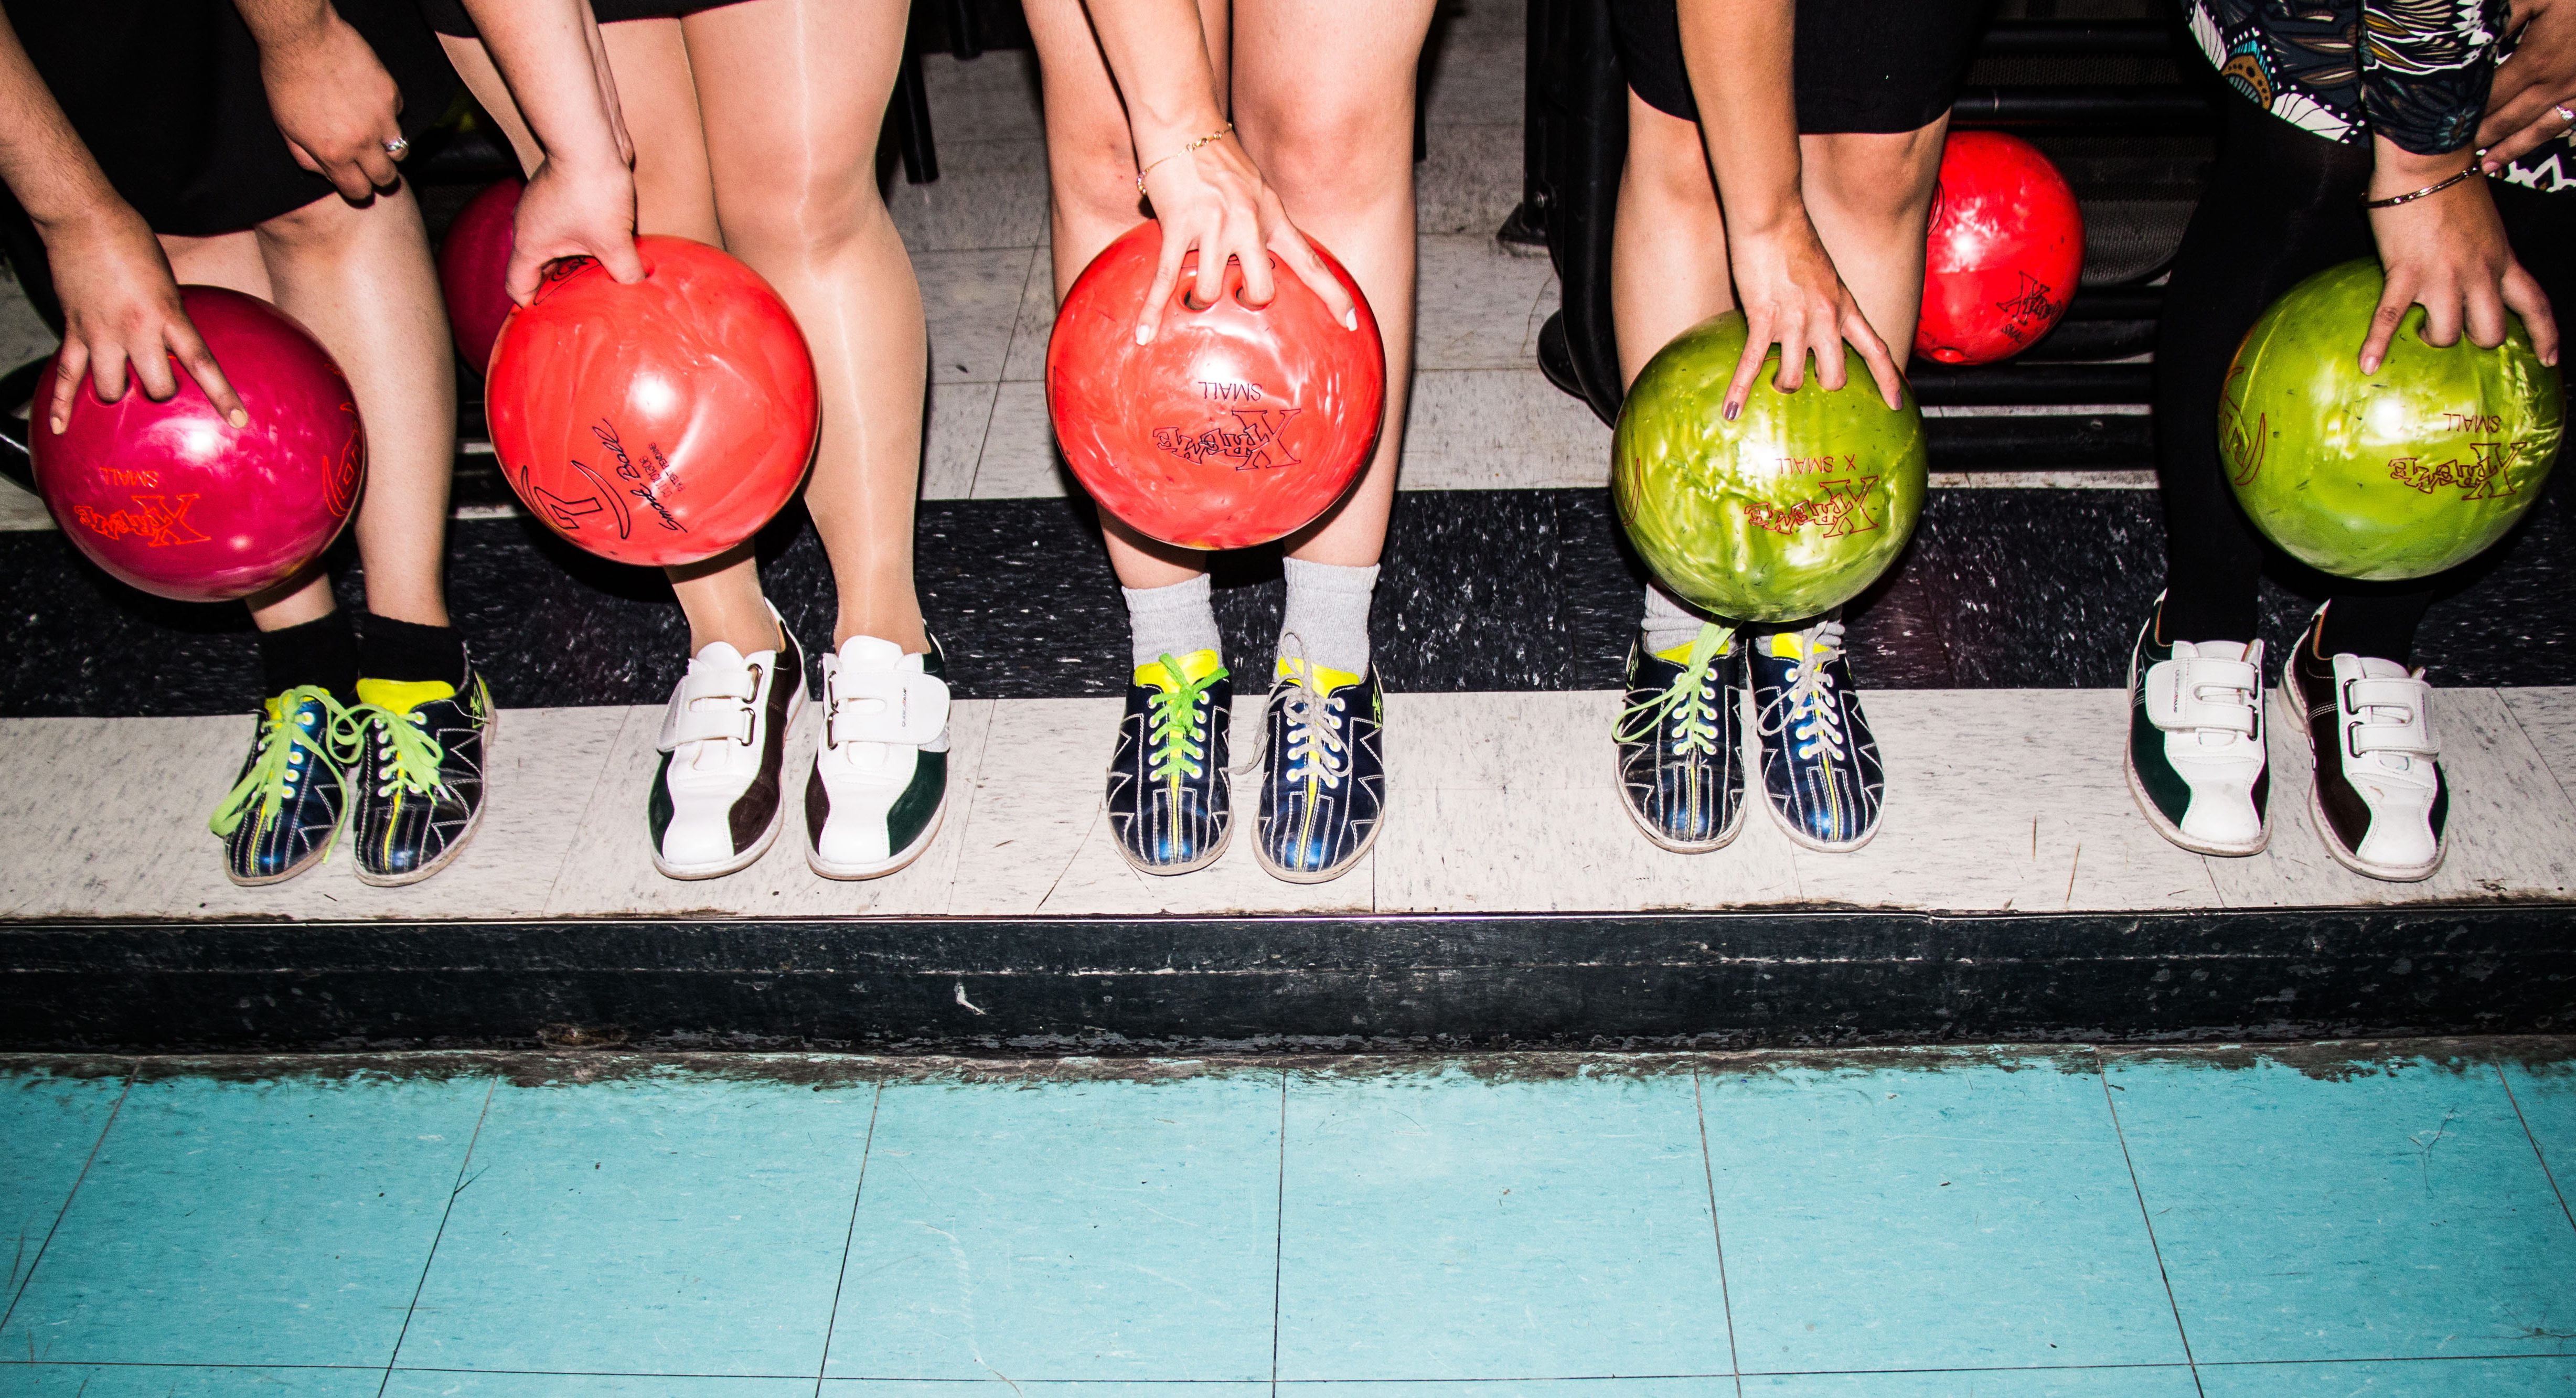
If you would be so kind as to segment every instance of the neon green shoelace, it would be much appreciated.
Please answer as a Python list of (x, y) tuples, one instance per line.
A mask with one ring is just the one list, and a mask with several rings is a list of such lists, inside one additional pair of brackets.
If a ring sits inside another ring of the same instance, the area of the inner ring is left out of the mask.
[(371, 703), (362, 703), (343, 711), (333, 730), (334, 744), (343, 748), (342, 761), (354, 761), (365, 756), (368, 726), (380, 723), (390, 746), (391, 768), (375, 795), (392, 796), (398, 788), (406, 794), (431, 795), (444, 790), (442, 745), (427, 733), (425, 716), (416, 711), (401, 712)]
[[(218, 836), (231, 836), (256, 803), (261, 821), (272, 817), (291, 793), (297, 754), (310, 754), (310, 760), (332, 768), (335, 777), (342, 758), (337, 751), (337, 733), (349, 714), (324, 687), (301, 686), (285, 691), (272, 702), (263, 718), (258, 740), (258, 756), (219, 805), (208, 826)], [(318, 703), (323, 711), (318, 729), (309, 727), (300, 719), (307, 703)]]
[(1660, 695), (1625, 708), (1616, 737), (1621, 741), (1635, 742), (1659, 727), (1671, 716), (1678, 730), (1672, 752), (1679, 757), (1695, 750), (1707, 756), (1718, 752), (1712, 677), (1716, 664), (1727, 652), (1733, 634), (1731, 629), (1704, 622), (1679, 673)]
[(1148, 774), (1152, 780), (1177, 784), (1184, 773), (1193, 778), (1202, 775), (1205, 750), (1196, 740), (1207, 690), (1215, 681), (1226, 678), (1229, 672), (1221, 664), (1199, 680), (1189, 680), (1181, 663), (1168, 653), (1158, 659), (1176, 687), (1158, 690), (1151, 698), (1148, 741), (1154, 751)]

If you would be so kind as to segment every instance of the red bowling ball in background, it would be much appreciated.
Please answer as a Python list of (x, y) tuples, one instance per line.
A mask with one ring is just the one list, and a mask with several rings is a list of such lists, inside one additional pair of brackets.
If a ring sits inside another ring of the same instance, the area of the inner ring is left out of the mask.
[(506, 291), (506, 272), (514, 244), (514, 214), (525, 184), (509, 178), (486, 188), (459, 211), (442, 241), (438, 257), (439, 278), (453, 338), (461, 358), (479, 375), (487, 371), (496, 338), (513, 305)]
[(1357, 305), (1358, 329), (1343, 328), (1313, 290), (1275, 259), (1276, 295), (1258, 310), (1240, 302), (1241, 266), (1227, 267), (1224, 293), (1208, 308), (1191, 307), (1195, 254), (1188, 260), (1153, 343), (1136, 345), (1133, 332), (1161, 252), (1159, 224), (1147, 222), (1120, 236), (1084, 270), (1059, 311), (1047, 355), (1047, 395), (1057, 439), (1075, 475), (1103, 509), (1152, 539), (1195, 549), (1239, 548), (1278, 539), (1312, 522), (1344, 495), (1374, 451), (1385, 403), (1385, 362), (1376, 322), (1356, 282), (1320, 244), (1315, 249)]
[(504, 474), (530, 512), (568, 541), (593, 553), (624, 563), (665, 566), (701, 561), (751, 537), (791, 499), (804, 479), (819, 425), (817, 386), (809, 349), (787, 305), (757, 273), (719, 249), (686, 239), (648, 234), (635, 240), (648, 274), (640, 284), (620, 285), (591, 258), (551, 264), (533, 302), (508, 316), (493, 352), (486, 398), (492, 441)]
[(249, 425), (237, 429), (218, 412), (186, 371), (172, 360), (179, 391), (167, 402), (151, 402), (137, 381), (113, 404), (98, 398), (93, 380), (76, 389), (65, 432), (54, 434), (44, 411), (60, 361), (39, 382), (31, 426), (33, 466), (40, 492), (65, 536), (101, 568), (138, 589), (173, 600), (207, 602), (243, 598), (290, 579), (320, 555), (346, 525), (364, 485), (366, 450), (362, 424), (348, 383), (333, 359), (300, 324), (264, 301), (228, 289), (182, 286), (182, 306), (243, 403)]
[(1915, 352), (1945, 364), (1983, 364), (2011, 357), (2047, 333), (2063, 315), (2081, 276), (2084, 248), (2083, 220), (2074, 192), (2047, 157), (2027, 141), (1994, 131), (1953, 131), (1947, 138), (1931, 213), (1922, 309), (1915, 337)]

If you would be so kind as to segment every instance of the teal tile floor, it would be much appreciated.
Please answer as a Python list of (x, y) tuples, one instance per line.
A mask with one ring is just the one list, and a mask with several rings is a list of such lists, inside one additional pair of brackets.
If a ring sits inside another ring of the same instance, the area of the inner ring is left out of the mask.
[(1024, 1063), (748, 1056), (440, 1055), (356, 1059), (0, 1060), (0, 1394), (86, 1398), (789, 1398), (1312, 1396), (1326, 1398), (2193, 1398), (2576, 1394), (2576, 1041), (2501, 1040), (2206, 1051), (1999, 1050), (1836, 1054)]

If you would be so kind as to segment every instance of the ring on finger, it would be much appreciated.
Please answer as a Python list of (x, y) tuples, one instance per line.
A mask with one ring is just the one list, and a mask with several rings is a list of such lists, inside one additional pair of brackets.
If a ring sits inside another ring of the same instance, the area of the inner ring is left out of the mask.
[(387, 155), (399, 159), (410, 149), (410, 142), (404, 137), (398, 136), (380, 143)]

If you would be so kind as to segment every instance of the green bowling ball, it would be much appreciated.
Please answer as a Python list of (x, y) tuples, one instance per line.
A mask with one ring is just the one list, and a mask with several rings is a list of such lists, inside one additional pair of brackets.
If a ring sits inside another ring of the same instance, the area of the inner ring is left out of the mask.
[(1847, 602), (1876, 581), (1904, 549), (1920, 517), (1929, 483), (1922, 417), (1909, 389), (1898, 411), (1887, 409), (1861, 356), (1845, 347), (1848, 382), (1839, 392), (1825, 392), (1811, 373), (1795, 394), (1774, 388), (1778, 351), (1774, 346), (1740, 416), (1732, 423), (1721, 416), (1726, 392), (1748, 337), (1745, 318), (1732, 310), (1705, 321), (1678, 336), (1648, 363), (1627, 395), (1614, 435), (1613, 498), (1629, 538), (1663, 585), (1698, 608), (1745, 623), (1804, 620)]
[(2447, 349), (2424, 343), (2422, 307), (2408, 310), (2376, 375), (2363, 375), (2357, 357), (2382, 290), (2384, 276), (2376, 259), (2359, 259), (2322, 272), (2293, 287), (2251, 328), (2231, 364), (2219, 410), (2218, 437), (2234, 494), (2257, 527), (2283, 550), (2325, 573), (2355, 580), (2394, 581), (2425, 578), (2472, 559), (2508, 531), (2536, 501), (2560, 449), (2564, 409), (2559, 371), (2540, 362), (2518, 317), (2505, 344), (2489, 351), (2463, 339)]

